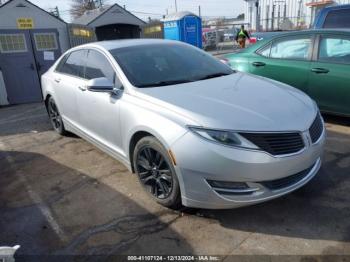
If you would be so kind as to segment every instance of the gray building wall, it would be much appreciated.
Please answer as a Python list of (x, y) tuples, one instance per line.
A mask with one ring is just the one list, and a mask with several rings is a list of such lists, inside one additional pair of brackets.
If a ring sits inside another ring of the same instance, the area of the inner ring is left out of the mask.
[[(17, 29), (17, 19), (22, 17), (27, 18), (32, 18), (34, 23), (34, 29), (57, 29), (59, 33), (59, 40), (62, 52), (66, 51), (69, 47), (69, 42), (67, 26), (65, 22), (59, 20), (42, 10), (27, 2), (23, 0), (15, 0), (8, 3), (0, 8), (0, 29)], [(17, 5), (23, 5), (26, 7), (17, 7)]]
[(89, 24), (89, 26), (93, 27), (97, 27), (112, 24), (128, 24), (141, 26), (145, 24), (143, 21), (137, 18), (118, 5), (115, 5), (110, 8), (104, 13)]

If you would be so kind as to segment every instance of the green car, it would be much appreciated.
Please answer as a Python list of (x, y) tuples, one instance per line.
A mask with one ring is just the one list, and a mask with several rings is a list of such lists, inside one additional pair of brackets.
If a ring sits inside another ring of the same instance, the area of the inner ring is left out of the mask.
[(269, 39), (261, 41), (235, 54), (229, 54), (224, 56), (228, 61), (233, 69), (266, 77), (291, 85), (305, 92), (317, 102), (321, 110), (329, 113), (350, 116), (350, 30), (326, 30), (311, 30), (292, 32), (280, 34)]

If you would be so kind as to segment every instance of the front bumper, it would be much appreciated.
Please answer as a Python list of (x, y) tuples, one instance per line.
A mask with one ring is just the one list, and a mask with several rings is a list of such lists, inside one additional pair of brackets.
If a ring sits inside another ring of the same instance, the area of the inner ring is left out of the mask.
[[(187, 133), (170, 147), (175, 156), (177, 164), (175, 168), (179, 179), (183, 205), (190, 207), (216, 209), (233, 208), (255, 204), (275, 198), (291, 192), (303, 186), (315, 176), (320, 168), (321, 164), (321, 159), (326, 135), (324, 130), (319, 140), (314, 144), (307, 146), (303, 151), (289, 156), (275, 157), (262, 151), (242, 149), (224, 146), (209, 142), (204, 140), (190, 132)], [(208, 180), (231, 182), (243, 182), (247, 184), (251, 190), (248, 194), (224, 193), (209, 185)], [(289, 177), (297, 177), (289, 183), (286, 183), (285, 186), (274, 188), (267, 186), (271, 181), (279, 181)]]

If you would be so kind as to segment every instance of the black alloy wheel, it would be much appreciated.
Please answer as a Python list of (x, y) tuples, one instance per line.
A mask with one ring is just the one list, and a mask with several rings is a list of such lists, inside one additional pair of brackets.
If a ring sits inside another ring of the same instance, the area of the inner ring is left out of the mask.
[(51, 97), (50, 97), (47, 103), (47, 109), (51, 123), (55, 131), (62, 135), (64, 135), (66, 132), (63, 123), (62, 118), (60, 114), (56, 104), (53, 98)]
[(153, 137), (145, 137), (137, 143), (134, 154), (134, 164), (135, 170), (143, 187), (155, 198), (157, 202), (165, 206), (173, 208), (178, 208), (181, 201), (179, 185), (172, 162), (167, 152), (157, 139)]

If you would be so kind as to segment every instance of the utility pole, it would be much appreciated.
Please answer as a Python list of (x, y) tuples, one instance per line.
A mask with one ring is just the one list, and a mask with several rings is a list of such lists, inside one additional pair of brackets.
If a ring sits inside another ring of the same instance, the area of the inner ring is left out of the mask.
[(59, 10), (57, 5), (55, 8), (55, 12), (57, 17), (61, 17), (60, 16)]
[(49, 9), (49, 12), (55, 16), (57, 17), (61, 17), (60, 16), (59, 10), (57, 5), (55, 8), (53, 8)]
[(256, 0), (255, 4), (256, 18), (256, 24), (255, 28), (256, 26), (255, 30), (258, 31), (259, 31), (260, 27), (260, 23), (259, 10), (259, 0)]
[(177, 0), (175, 0), (175, 11), (177, 12), (178, 11), (177, 4)]
[(198, 8), (198, 12), (200, 18), (201, 16), (201, 6), (199, 4)]

